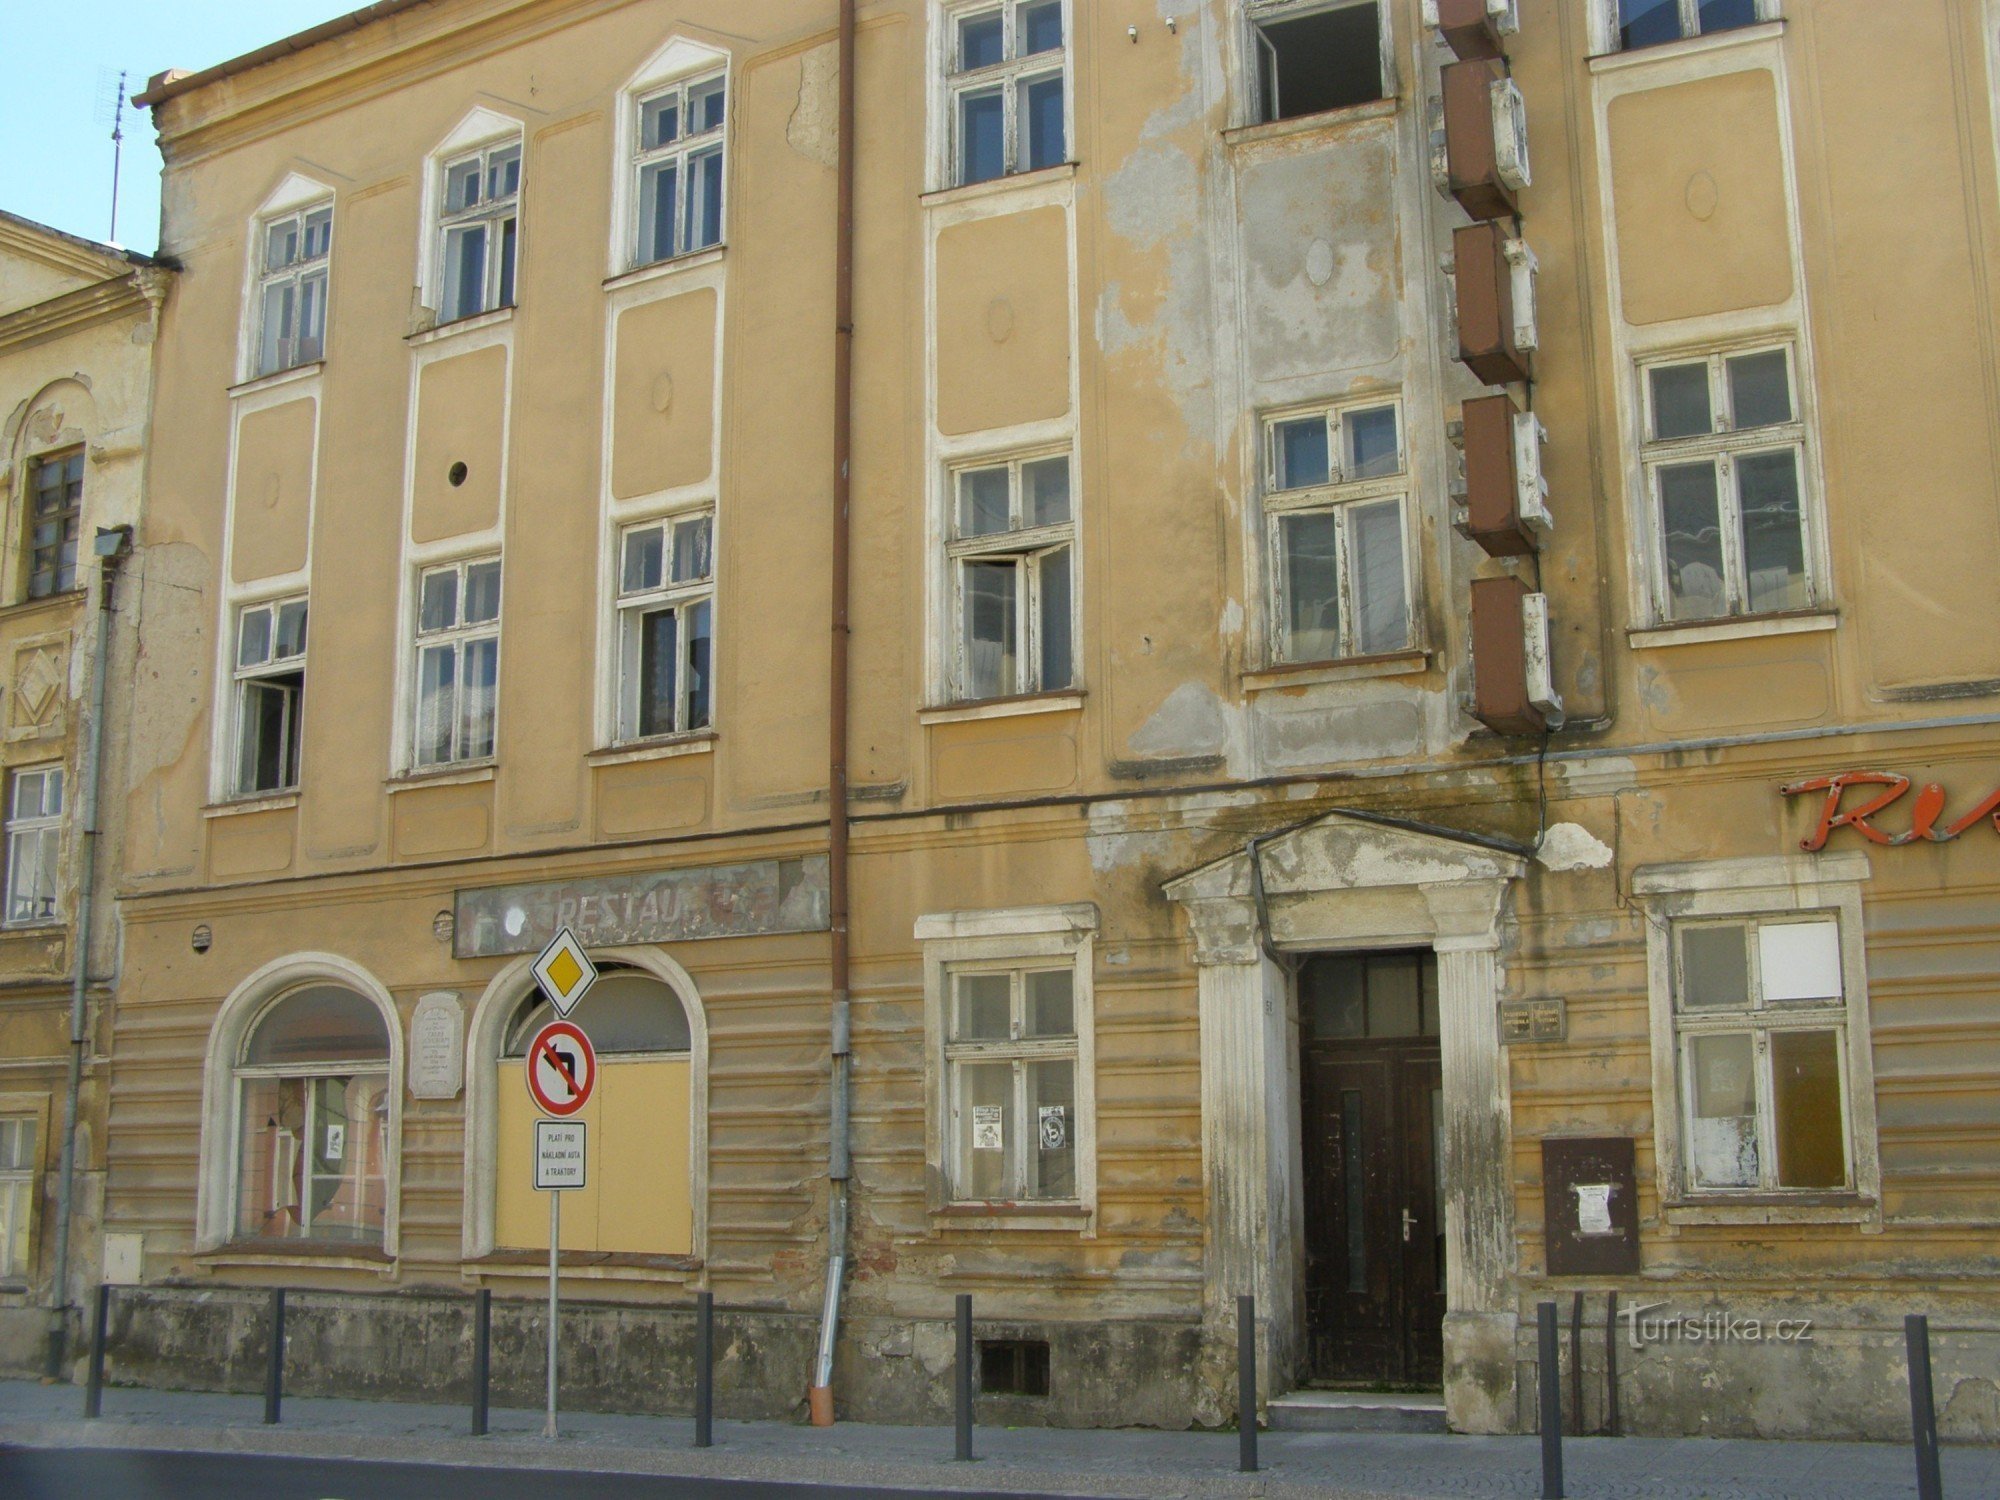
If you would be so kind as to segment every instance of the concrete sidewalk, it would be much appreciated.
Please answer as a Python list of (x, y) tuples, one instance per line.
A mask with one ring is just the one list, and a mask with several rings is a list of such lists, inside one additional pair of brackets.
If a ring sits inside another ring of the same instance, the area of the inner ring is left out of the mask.
[[(81, 1388), (0, 1381), (0, 1444), (256, 1453), (496, 1467), (819, 1482), (876, 1487), (1007, 1491), (1102, 1497), (1268, 1497), (1272, 1500), (1538, 1496), (1538, 1440), (1385, 1434), (1265, 1433), (1261, 1439), (1262, 1474), (1238, 1475), (1235, 1434), (981, 1428), (975, 1435), (978, 1463), (953, 1463), (951, 1429), (844, 1424), (826, 1432), (782, 1423), (716, 1423), (714, 1449), (695, 1451), (688, 1420), (584, 1413), (566, 1415), (556, 1443), (541, 1440), (541, 1413), (495, 1409), (489, 1438), (471, 1439), (464, 1408), (287, 1397), (280, 1428), (263, 1426), (261, 1397), (107, 1389), (101, 1421), (83, 1421)], [(1905, 1500), (1915, 1494), (1913, 1456), (1902, 1445), (1636, 1439), (1571, 1439), (1565, 1447), (1569, 1496), (1675, 1500)], [(1948, 1448), (1944, 1455), (1945, 1494), (1953, 1500), (2000, 1496), (2000, 1448)]]

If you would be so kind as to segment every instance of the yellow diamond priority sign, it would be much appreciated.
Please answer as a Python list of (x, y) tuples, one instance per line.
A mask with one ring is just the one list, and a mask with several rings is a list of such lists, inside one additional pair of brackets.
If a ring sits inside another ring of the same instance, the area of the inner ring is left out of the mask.
[(547, 995), (559, 1016), (567, 1017), (598, 977), (598, 972), (569, 927), (563, 927), (539, 956), (533, 967), (533, 972), (543, 991)]

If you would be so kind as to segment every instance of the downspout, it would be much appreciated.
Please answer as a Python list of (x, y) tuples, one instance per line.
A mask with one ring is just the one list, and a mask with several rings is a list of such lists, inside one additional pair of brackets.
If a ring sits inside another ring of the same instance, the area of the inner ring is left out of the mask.
[(836, 307), (834, 387), (834, 485), (831, 596), (829, 775), (829, 872), (831, 1056), (828, 1185), (828, 1256), (820, 1338), (808, 1400), (812, 1424), (823, 1428), (835, 1422), (832, 1383), (849, 1228), (851, 1041), (850, 1014), (848, 741), (849, 717), (851, 432), (853, 347), (853, 278), (855, 159), (855, 73), (857, 0), (840, 0), (838, 54), (839, 96), (837, 183)]
[(95, 547), (99, 558), (98, 621), (92, 652), (90, 702), (80, 773), (80, 864), (71, 987), (70, 1043), (56, 1214), (56, 1240), (50, 1301), (52, 1314), (48, 1340), (47, 1375), (59, 1378), (67, 1343), (68, 1278), (81, 1082), (87, 1042), (87, 990), (93, 926), (96, 857), (99, 835), (97, 816), (108, 659), (112, 630), (112, 601), (118, 566), (130, 541), (130, 528), (99, 530)]

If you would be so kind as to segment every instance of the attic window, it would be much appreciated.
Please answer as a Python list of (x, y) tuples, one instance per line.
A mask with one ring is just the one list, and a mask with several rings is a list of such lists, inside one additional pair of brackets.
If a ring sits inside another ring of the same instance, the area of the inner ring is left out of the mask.
[(1312, 6), (1295, 3), (1270, 3), (1254, 6), (1251, 13), (1259, 95), (1259, 118), (1265, 122), (1304, 117), (1379, 100), (1386, 96), (1381, 49), (1381, 17), (1377, 0), (1361, 0), (1357, 3)]

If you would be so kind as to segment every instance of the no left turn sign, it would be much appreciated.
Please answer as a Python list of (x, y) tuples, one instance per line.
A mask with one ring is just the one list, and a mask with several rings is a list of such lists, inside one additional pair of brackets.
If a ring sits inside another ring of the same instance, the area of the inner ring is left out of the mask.
[(542, 1112), (560, 1118), (576, 1114), (587, 1102), (594, 1086), (597, 1065), (594, 1051), (585, 1033), (576, 1024), (558, 1019), (541, 1028), (529, 1045), (526, 1066), (527, 1086), (533, 1100)]

